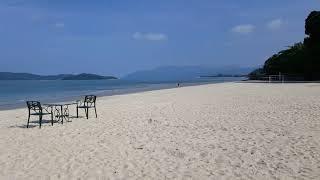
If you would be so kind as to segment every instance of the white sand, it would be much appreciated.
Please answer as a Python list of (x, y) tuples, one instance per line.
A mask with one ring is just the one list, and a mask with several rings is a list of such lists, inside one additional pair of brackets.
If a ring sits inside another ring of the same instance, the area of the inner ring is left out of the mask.
[(320, 179), (320, 84), (260, 84), (238, 83), (224, 83), (155, 91), (126, 95), (98, 98), (98, 119), (93, 118), (93, 111), (89, 120), (81, 118), (68, 123), (51, 125), (47, 122), (40, 130), (36, 122), (32, 128), (22, 128), (26, 125), (27, 109), (0, 111), (0, 179), (129, 179)]

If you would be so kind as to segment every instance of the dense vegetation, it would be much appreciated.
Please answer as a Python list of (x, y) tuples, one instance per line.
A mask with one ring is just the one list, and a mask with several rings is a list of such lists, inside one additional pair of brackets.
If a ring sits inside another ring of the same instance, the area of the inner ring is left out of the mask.
[(305, 33), (307, 37), (304, 40), (304, 42), (297, 43), (285, 50), (279, 52), (271, 57), (267, 60), (262, 68), (254, 71), (249, 74), (250, 79), (260, 79), (264, 76), (281, 74), (290, 77), (294, 77), (295, 80), (320, 80), (320, 11), (314, 11), (310, 13), (305, 22)]

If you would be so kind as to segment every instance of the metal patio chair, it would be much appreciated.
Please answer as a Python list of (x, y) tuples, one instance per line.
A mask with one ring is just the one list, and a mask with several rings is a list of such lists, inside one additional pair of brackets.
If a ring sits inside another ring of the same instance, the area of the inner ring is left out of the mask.
[(53, 126), (53, 112), (52, 107), (48, 107), (46, 106), (42, 107), (40, 102), (36, 101), (27, 101), (28, 112), (28, 116), (27, 129), (29, 126), (30, 116), (39, 116), (39, 128), (41, 128), (42, 121), (42, 117), (45, 115), (51, 115), (51, 123)]
[(77, 101), (77, 118), (79, 117), (78, 114), (79, 109), (84, 109), (85, 111), (86, 117), (88, 120), (89, 116), (89, 109), (94, 108), (96, 117), (97, 118), (96, 101), (97, 97), (94, 95), (86, 95), (84, 99), (85, 100), (81, 100)]

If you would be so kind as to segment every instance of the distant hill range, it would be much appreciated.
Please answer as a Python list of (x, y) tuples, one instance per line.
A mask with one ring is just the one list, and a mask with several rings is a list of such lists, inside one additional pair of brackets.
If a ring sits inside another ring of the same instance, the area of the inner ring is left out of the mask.
[(251, 71), (255, 69), (255, 67), (239, 67), (235, 66), (217, 67), (190, 66), (167, 66), (165, 67), (161, 67), (150, 70), (140, 71), (135, 72), (128, 75), (122, 78), (128, 80), (151, 81), (161, 81), (184, 80), (188, 80), (197, 78), (220, 77), (242, 77), (248, 75)]
[(98, 80), (113, 79), (117, 79), (116, 77), (110, 76), (102, 76), (94, 74), (88, 74), (84, 73), (75, 75), (71, 74), (67, 74), (51, 75), (38, 75), (27, 73), (20, 73), (4, 72), (0, 72), (0, 80)]

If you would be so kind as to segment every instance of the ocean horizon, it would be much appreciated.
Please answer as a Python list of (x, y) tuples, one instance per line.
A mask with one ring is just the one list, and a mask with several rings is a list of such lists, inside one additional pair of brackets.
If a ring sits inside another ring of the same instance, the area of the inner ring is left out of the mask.
[(78, 99), (82, 96), (89, 94), (93, 94), (99, 96), (107, 96), (154, 90), (172, 88), (176, 87), (178, 82), (182, 86), (200, 85), (201, 84), (217, 83), (239, 81), (245, 79), (242, 77), (216, 77), (212, 78), (197, 78), (188, 80), (174, 81), (147, 81), (149, 82), (123, 80), (119, 79), (115, 80), (68, 80), (64, 81), (60, 80), (0, 80), (0, 86), (2, 87), (0, 90), (0, 110), (11, 109), (25, 106), (26, 101), (34, 100), (35, 101), (39, 101), (43, 103), (48, 103), (68, 101), (72, 101)]

